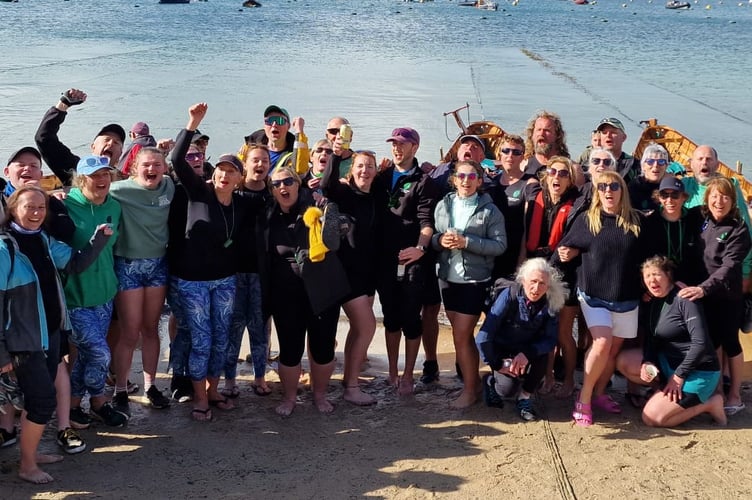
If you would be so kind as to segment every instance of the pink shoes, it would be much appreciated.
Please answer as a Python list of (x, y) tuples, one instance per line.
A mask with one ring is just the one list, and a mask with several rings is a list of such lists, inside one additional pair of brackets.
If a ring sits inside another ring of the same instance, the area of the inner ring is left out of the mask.
[(618, 414), (622, 413), (621, 406), (608, 395), (607, 394), (603, 394), (598, 396), (594, 396), (592, 399), (592, 406), (602, 411), (613, 414)]
[(581, 402), (577, 399), (572, 415), (576, 425), (583, 427), (588, 427), (593, 424), (592, 411), (591, 404), (586, 404)]

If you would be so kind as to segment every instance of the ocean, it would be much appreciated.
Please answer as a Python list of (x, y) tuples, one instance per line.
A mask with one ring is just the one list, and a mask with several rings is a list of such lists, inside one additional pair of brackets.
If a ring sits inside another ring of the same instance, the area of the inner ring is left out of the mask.
[(588, 144), (590, 132), (602, 117), (618, 117), (627, 127), (626, 150), (631, 151), (640, 133), (639, 122), (652, 117), (685, 133), (696, 142), (714, 145), (725, 162), (746, 161), (752, 169), (749, 139), (752, 135), (752, 5), (746, 0), (699, 0), (687, 11), (666, 10), (662, 0), (599, 0), (595, 5), (577, 6), (566, 0), (519, 0), (517, 5), (501, 0), (497, 12), (458, 6), (458, 1), (439, 0), (423, 3), (388, 0), (261, 0), (262, 8), (242, 9), (242, 0), (211, 0), (183, 5), (160, 5), (157, 0), (21, 0), (0, 5), (0, 158), (5, 159), (14, 149), (31, 144), (40, 118), (66, 88), (77, 87), (89, 93), (88, 102), (72, 110), (59, 135), (75, 152), (85, 152), (96, 131), (105, 123), (118, 122), (128, 129), (135, 121), (146, 121), (157, 138), (172, 137), (185, 125), (189, 105), (205, 100), (210, 108), (201, 130), (211, 136), (210, 156), (238, 150), (244, 136), (261, 127), (263, 108), (275, 103), (306, 119), (306, 132), (312, 142), (321, 137), (328, 119), (336, 115), (348, 116), (354, 127), (353, 147), (389, 154), (385, 141), (394, 127), (412, 126), (422, 135), (419, 160), (436, 162), (457, 135), (458, 127), (443, 113), (469, 103), (464, 120), (493, 120), (509, 132), (522, 134), (529, 118), (541, 108), (561, 115), (573, 156)]

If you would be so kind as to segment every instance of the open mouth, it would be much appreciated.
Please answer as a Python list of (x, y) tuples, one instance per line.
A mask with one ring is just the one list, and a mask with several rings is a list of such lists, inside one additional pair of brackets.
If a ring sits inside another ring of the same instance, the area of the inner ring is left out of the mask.
[(153, 182), (157, 180), (159, 175), (150, 173), (145, 175), (146, 180)]

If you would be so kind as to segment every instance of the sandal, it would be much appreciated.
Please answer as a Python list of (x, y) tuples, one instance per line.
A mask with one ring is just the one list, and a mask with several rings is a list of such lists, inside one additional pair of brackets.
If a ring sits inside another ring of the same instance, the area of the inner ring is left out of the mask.
[(240, 393), (239, 388), (236, 386), (232, 386), (234, 387), (225, 388), (220, 391), (220, 394), (225, 397), (231, 399), (235, 399), (239, 397)]
[(214, 407), (226, 411), (232, 410), (236, 407), (226, 398), (222, 399), (208, 401), (210, 407)]
[(577, 426), (586, 427), (593, 425), (592, 410), (591, 404), (586, 404), (579, 401), (575, 402), (574, 412), (573, 410), (572, 416)]
[(601, 395), (593, 397), (591, 402), (592, 406), (602, 411), (613, 414), (618, 414), (622, 413), (621, 406), (608, 395), (606, 394)]
[(271, 388), (267, 386), (265, 386), (253, 384), (252, 387), (254, 393), (258, 396), (269, 396), (272, 392)]
[(193, 420), (200, 422), (207, 422), (212, 421), (213, 417), (212, 412), (210, 408), (205, 409), (205, 410), (197, 408), (193, 408), (191, 412)]

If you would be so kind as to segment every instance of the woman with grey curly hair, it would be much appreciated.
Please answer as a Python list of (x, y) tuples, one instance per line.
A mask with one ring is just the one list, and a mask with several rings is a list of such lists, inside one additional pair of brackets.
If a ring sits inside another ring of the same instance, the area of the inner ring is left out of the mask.
[(514, 283), (502, 290), (492, 306), (476, 338), (476, 342), (484, 362), (490, 366), (494, 373), (483, 378), (484, 399), (489, 406), (501, 406), (501, 397), (511, 397), (517, 391), (517, 410), (524, 421), (536, 420), (537, 416), (530, 399), (546, 373), (548, 355), (556, 345), (558, 332), (558, 312), (563, 307), (567, 292), (558, 271), (543, 258), (532, 258), (523, 263), (518, 272)]

